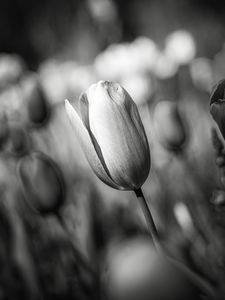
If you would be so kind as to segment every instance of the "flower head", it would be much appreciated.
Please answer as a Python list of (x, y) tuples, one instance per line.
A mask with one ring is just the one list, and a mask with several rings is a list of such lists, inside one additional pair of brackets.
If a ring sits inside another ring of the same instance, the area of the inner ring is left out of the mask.
[(22, 191), (25, 199), (30, 208), (37, 212), (41, 214), (57, 213), (59, 209), (64, 203), (65, 189), (63, 176), (61, 171), (55, 163), (47, 155), (38, 152), (34, 152), (31, 154), (23, 157), (19, 162), (17, 168), (17, 173)]
[(144, 128), (135, 103), (125, 89), (116, 83), (105, 81), (100, 81), (96, 84), (94, 84), (81, 96), (79, 101), (80, 107), (79, 115), (70, 103), (66, 99), (66, 111), (81, 143), (88, 160), (93, 170), (102, 181), (114, 188), (124, 190), (132, 190), (140, 188), (148, 176), (150, 168), (150, 153), (147, 139)]
[(213, 118), (217, 124), (224, 138), (225, 138), (225, 80), (223, 79), (216, 85), (212, 92), (210, 99), (210, 112)]
[(194, 57), (196, 53), (196, 48), (195, 41), (191, 33), (185, 30), (177, 30), (173, 32), (167, 37), (165, 51), (166, 55), (167, 55), (173, 59), (179, 64), (183, 65), (184, 64), (188, 64)]
[(178, 108), (177, 103), (170, 101), (164, 100), (157, 103), (154, 113), (154, 127), (158, 138), (160, 142), (166, 149), (171, 150), (178, 151), (176, 150), (181, 150), (184, 145), (186, 141), (187, 136), (183, 120)]

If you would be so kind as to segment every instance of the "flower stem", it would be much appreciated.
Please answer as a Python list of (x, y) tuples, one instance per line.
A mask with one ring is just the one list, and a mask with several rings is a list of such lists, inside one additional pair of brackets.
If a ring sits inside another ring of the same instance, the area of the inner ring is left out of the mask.
[(60, 214), (57, 214), (56, 216), (61, 226), (68, 238), (68, 242), (69, 241), (72, 248), (75, 256), (78, 261), (86, 271), (87, 271), (92, 275), (95, 277), (96, 277), (96, 274), (94, 270), (90, 265), (88, 261), (84, 255), (79, 251), (72, 241), (70, 231), (69, 231), (67, 226), (64, 220)]
[(185, 265), (181, 262), (176, 260), (169, 256), (167, 254), (160, 242), (156, 226), (153, 219), (150, 209), (145, 198), (141, 189), (140, 187), (139, 189), (135, 190), (134, 191), (141, 205), (142, 210), (144, 214), (149, 231), (153, 241), (153, 243), (157, 251), (162, 255), (171, 263), (180, 270), (187, 275), (187, 276), (193, 283), (197, 284), (197, 286), (201, 287), (204, 292), (211, 297), (208, 299), (214, 299), (215, 294), (214, 291), (209, 282), (206, 281), (197, 274), (191, 270)]
[(159, 241), (159, 239), (157, 229), (152, 216), (150, 209), (144, 196), (141, 188), (134, 190), (137, 198), (138, 199), (145, 217), (146, 222), (151, 236), (155, 247), (158, 250), (162, 251)]

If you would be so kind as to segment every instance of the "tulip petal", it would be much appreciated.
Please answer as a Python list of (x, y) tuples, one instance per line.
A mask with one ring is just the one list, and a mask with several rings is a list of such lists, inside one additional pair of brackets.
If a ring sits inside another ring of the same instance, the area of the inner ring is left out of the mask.
[(117, 93), (117, 88), (111, 84), (108, 86), (106, 81), (105, 83), (98, 83), (94, 95), (89, 103), (89, 115), (90, 129), (98, 143), (110, 174), (114, 182), (126, 189), (136, 189), (141, 186), (148, 175), (150, 167), (150, 155), (147, 140), (141, 120), (135, 104), (128, 94), (120, 94), (126, 91), (119, 90), (120, 101), (116, 101), (119, 99), (114, 95), (112, 98), (112, 93), (111, 86), (113, 89), (113, 93)]
[(82, 93), (79, 99), (79, 113), (80, 111), (79, 115), (83, 122), (85, 126), (88, 131), (90, 130), (89, 119), (89, 114), (88, 103), (88, 99), (86, 93)]
[(81, 144), (82, 148), (84, 151), (88, 161), (91, 167), (97, 176), (105, 183), (112, 187), (117, 189), (121, 189), (107, 174), (105, 170), (102, 165), (101, 161), (99, 159), (91, 140), (89, 133), (87, 129), (74, 108), (73, 107), (69, 102), (68, 100), (65, 100), (65, 106), (67, 114), (78, 139)]
[(135, 104), (134, 103), (130, 106), (129, 111), (130, 109), (130, 115), (133, 122), (134, 123), (137, 130), (140, 136), (142, 141), (143, 141), (146, 152), (149, 152), (150, 154), (149, 147), (149, 146), (147, 138), (144, 127), (143, 126), (142, 122), (138, 121), (141, 120), (138, 110)]
[(210, 112), (213, 118), (217, 124), (224, 138), (225, 138), (225, 100), (218, 100), (218, 101), (211, 104), (210, 108)]
[[(93, 145), (95, 149), (97, 155), (102, 165), (108, 176), (112, 179), (109, 171), (107, 167), (100, 147), (90, 128), (89, 119), (89, 107), (88, 98), (85, 92), (80, 96), (79, 101), (80, 116), (86, 128), (87, 129)], [(93, 85), (92, 85), (90, 91), (89, 89), (89, 94), (92, 87), (94, 90), (95, 86)]]
[(210, 105), (216, 102), (220, 99), (224, 99), (225, 97), (225, 79), (220, 80), (218, 83), (217, 83), (213, 89), (213, 90), (210, 97)]

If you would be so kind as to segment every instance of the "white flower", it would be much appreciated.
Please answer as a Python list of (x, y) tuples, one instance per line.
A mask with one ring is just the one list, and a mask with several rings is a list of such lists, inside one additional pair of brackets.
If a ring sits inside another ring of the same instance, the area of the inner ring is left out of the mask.
[(150, 168), (150, 152), (144, 128), (135, 103), (125, 89), (118, 84), (106, 81), (100, 81), (96, 84), (93, 84), (80, 98), (80, 110), (79, 115), (66, 99), (66, 110), (71, 122), (82, 145), (88, 160), (93, 170), (102, 181), (114, 188), (124, 190), (134, 190), (140, 188), (148, 176)]
[(192, 35), (188, 31), (184, 30), (179, 30), (175, 31), (167, 37), (166, 41), (165, 54), (172, 58), (179, 64), (186, 64), (190, 62), (194, 57), (196, 53), (196, 48), (195, 41)]

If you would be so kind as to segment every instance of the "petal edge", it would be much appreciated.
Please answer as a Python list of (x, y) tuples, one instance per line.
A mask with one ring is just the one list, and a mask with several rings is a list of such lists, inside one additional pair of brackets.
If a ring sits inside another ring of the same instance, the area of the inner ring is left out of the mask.
[(91, 138), (88, 131), (84, 125), (83, 121), (80, 118), (77, 112), (76, 111), (67, 99), (65, 101), (65, 108), (71, 124), (80, 143), (87, 159), (91, 167), (94, 172), (103, 182), (116, 189), (122, 189), (122, 188), (112, 181), (112, 180), (107, 174), (100, 160), (99, 159), (91, 140)]

